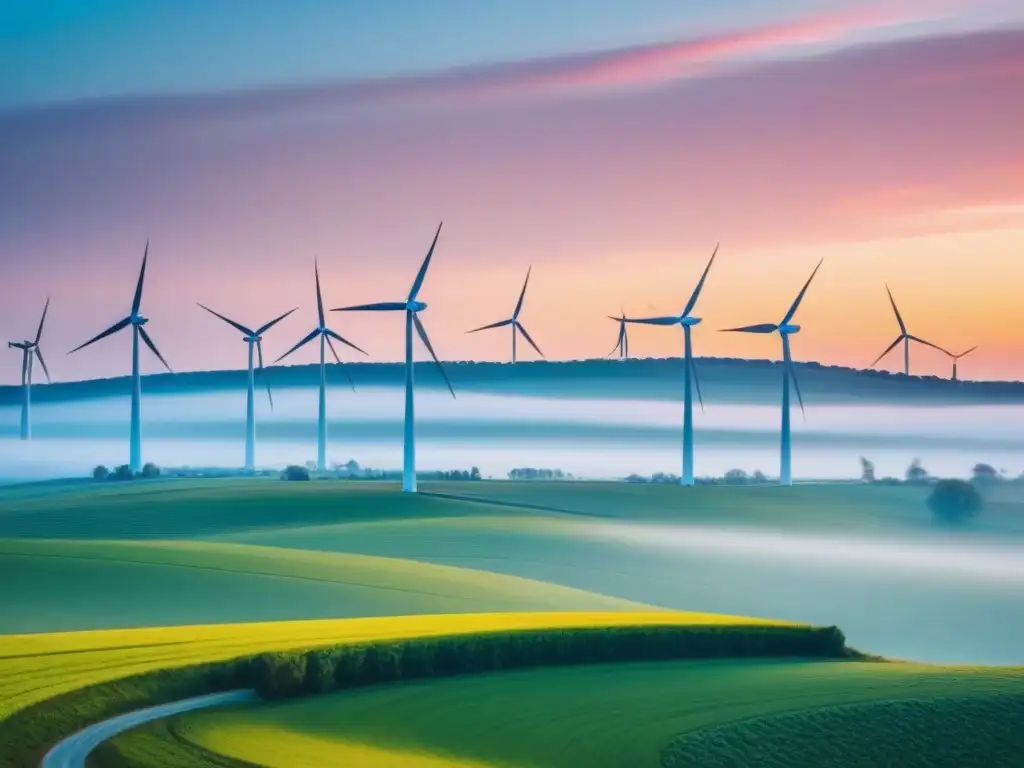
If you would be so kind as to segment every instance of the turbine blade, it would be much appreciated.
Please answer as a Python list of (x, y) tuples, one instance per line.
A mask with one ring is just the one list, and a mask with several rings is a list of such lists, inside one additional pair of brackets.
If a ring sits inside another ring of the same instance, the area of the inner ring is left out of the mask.
[(316, 282), (317, 304), (319, 327), (325, 327), (325, 317), (320, 283), (318, 271), (318, 264), (315, 259), (315, 278)]
[(68, 354), (70, 354), (86, 347), (124, 328), (130, 324), (131, 320), (130, 318), (124, 318), (124, 319), (115, 324), (104, 331), (83, 344), (70, 351)]
[(408, 301), (415, 300), (423, 284), (428, 267), (432, 258), (443, 223), (441, 222), (436, 232), (429, 250), (423, 262), (408, 296)]
[(417, 332), (425, 346), (431, 355), (451, 394), (455, 398), (454, 390), (447, 376), (443, 366), (437, 356), (434, 350), (424, 327), (417, 314), (413, 313), (413, 319)]
[(34, 348), (35, 354), (39, 361), (43, 369), (47, 379), (48, 384), (53, 382), (51, 378), (47, 367), (39, 346), (37, 344)]
[(719, 247), (717, 243), (714, 251), (700, 279), (681, 316), (689, 316), (695, 306), (703, 287), (711, 267), (717, 254)]
[(328, 346), (338, 365), (341, 365), (354, 393), (355, 389), (354, 383), (347, 369), (343, 365), (334, 347), (331, 335), (332, 332), (328, 331), (325, 335)]
[(301, 340), (289, 350), (277, 359), (275, 363), (279, 362), (289, 355), (296, 351), (306, 344), (313, 340), (319, 333), (319, 329), (315, 329)]
[(804, 420), (806, 421), (806, 414), (799, 384), (794, 364), (793, 365), (791, 358), (784, 363), (789, 367), (790, 377), (795, 390)]
[(407, 306), (405, 302), (380, 302), (375, 303), (352, 306), (347, 307), (335, 308), (329, 311), (339, 312), (348, 311), (389, 311), (406, 310)]
[(274, 410), (274, 406), (268, 371), (264, 370), (264, 364), (262, 348), (262, 342), (257, 340), (256, 345), (258, 356), (258, 374), (263, 376), (267, 392), (271, 410)]
[(145, 343), (167, 369), (169, 372), (173, 373), (173, 371), (161, 354), (148, 334), (142, 326), (138, 326), (138, 330), (140, 335)]
[(821, 259), (806, 282), (789, 310), (780, 324), (781, 325), (789, 323), (792, 319), (799, 307), (812, 281), (824, 260)]
[(942, 352), (950, 356), (953, 355), (949, 351), (933, 343), (916, 336), (907, 334), (907, 338), (911, 340), (933, 348)]
[(525, 280), (513, 314), (513, 319), (517, 318), (521, 310), (530, 276), (532, 269), (532, 264), (528, 269), (527, 275)]
[(734, 328), (721, 329), (721, 332), (739, 332), (761, 334), (769, 334), (777, 331), (779, 326), (774, 324), (759, 324)]
[(980, 345), (975, 345), (977, 346), (972, 347), (964, 352), (954, 356), (956, 360), (957, 359), (961, 358), (969, 354), (979, 348)]
[(897, 347), (904, 338), (902, 334), (874, 360), (868, 368), (872, 368), (876, 365), (890, 352)]
[(209, 308), (201, 303), (197, 302), (198, 306), (232, 326), (247, 336), (255, 335), (252, 330), (241, 324)]
[(507, 319), (467, 331), (467, 333), (475, 333), (484, 330), (507, 326), (512, 324), (516, 321), (513, 319)]
[(515, 326), (520, 332), (526, 340), (535, 350), (542, 358), (546, 357), (532, 339), (521, 323), (516, 320)]
[(680, 324), (680, 317), (676, 316), (668, 316), (666, 317), (636, 318), (613, 318), (622, 323), (629, 323), (644, 324), (662, 326), (668, 326)]
[(278, 323), (298, 309), (296, 307), (270, 321), (257, 329), (254, 335), (256, 336), (260, 336)]
[(701, 412), (704, 413), (704, 406), (697, 368), (695, 358), (691, 357), (691, 367), (694, 383), (701, 409)]
[(149, 241), (147, 240), (141, 267), (138, 279), (132, 307), (132, 315), (137, 314), (140, 310), (143, 291), (143, 287), (148, 257), (148, 251)]
[(907, 328), (894, 300), (892, 293), (887, 284), (886, 288), (889, 299), (897, 320), (902, 334), (907, 334)]
[(38, 344), (40, 340), (48, 310), (50, 302), (49, 296), (46, 301), (39, 325), (37, 331), (35, 338), (35, 344)]
[(330, 339), (335, 339), (344, 344), (368, 356), (368, 353), (353, 343), (349, 341), (331, 329), (326, 329), (325, 333), (328, 338), (328, 342), (330, 343)]

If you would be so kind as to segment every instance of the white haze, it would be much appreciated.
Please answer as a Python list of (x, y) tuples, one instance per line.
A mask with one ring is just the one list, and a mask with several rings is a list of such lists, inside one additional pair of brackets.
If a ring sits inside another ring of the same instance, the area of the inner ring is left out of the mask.
[[(557, 467), (582, 477), (620, 477), (629, 473), (679, 472), (680, 402), (558, 399), (461, 393), (457, 400), (433, 389), (417, 394), (417, 422), (423, 433), (418, 440), (419, 465), (424, 469), (480, 467), (485, 476), (502, 476), (516, 466)], [(875, 462), (878, 475), (900, 476), (915, 456), (935, 475), (966, 476), (975, 462), (984, 461), (1017, 475), (1024, 467), (1024, 408), (1009, 406), (935, 407), (809, 406), (806, 422), (794, 411), (794, 474), (804, 478), (840, 478), (858, 475), (861, 454)], [(116, 464), (126, 460), (129, 405), (127, 396), (56, 404), (35, 404), (32, 413), (37, 438), (27, 445), (16, 440), (19, 407), (0, 407), (0, 479), (7, 481), (81, 475), (97, 463)], [(144, 458), (163, 466), (238, 466), (241, 462), (245, 391), (177, 396), (143, 396)], [(328, 395), (329, 460), (344, 462), (353, 457), (364, 466), (398, 468), (401, 458), (402, 391), (396, 388), (349, 389), (333, 387)], [(779, 409), (769, 406), (710, 403), (695, 415), (698, 475), (720, 475), (732, 467), (776, 473)], [(276, 390), (274, 411), (270, 409), (264, 392), (257, 395), (259, 465), (269, 468), (315, 458), (316, 390), (310, 389)], [(189, 436), (187, 426), (207, 423), (218, 423), (217, 435)], [(174, 437), (159, 436), (162, 425), (180, 425)], [(289, 435), (273, 434), (287, 424)]]

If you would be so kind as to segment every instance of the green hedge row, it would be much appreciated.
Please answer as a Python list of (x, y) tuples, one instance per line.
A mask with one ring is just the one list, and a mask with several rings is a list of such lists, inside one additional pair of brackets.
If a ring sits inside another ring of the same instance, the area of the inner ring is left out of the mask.
[(783, 657), (860, 658), (859, 654), (846, 647), (844, 634), (836, 627), (734, 626), (651, 626), (527, 631), (451, 636), (331, 647), (304, 651), (260, 654), (220, 663), (149, 673), (69, 692), (20, 711), (0, 723), (0, 768), (36, 767), (45, 751), (60, 739), (92, 723), (136, 709), (198, 695), (237, 688), (252, 688), (267, 698), (291, 697), (404, 679), (466, 674), (535, 666), (728, 657)]
[(851, 657), (842, 632), (837, 628), (750, 626), (643, 627), (586, 628), (551, 631), (529, 631), (418, 639), (362, 645), (347, 645), (309, 651), (262, 654), (235, 664), (235, 679), (238, 687), (252, 688), (267, 699), (290, 697), (405, 679), (457, 675), (540, 666), (698, 658), (744, 657)]

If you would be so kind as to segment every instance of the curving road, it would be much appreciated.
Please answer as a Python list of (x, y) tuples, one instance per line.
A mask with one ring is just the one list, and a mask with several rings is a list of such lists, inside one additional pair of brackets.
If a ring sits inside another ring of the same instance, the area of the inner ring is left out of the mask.
[(137, 726), (166, 717), (193, 710), (259, 700), (253, 690), (234, 690), (226, 692), (191, 698), (130, 712), (92, 725), (66, 738), (53, 747), (43, 758), (40, 768), (85, 768), (87, 755), (101, 743)]

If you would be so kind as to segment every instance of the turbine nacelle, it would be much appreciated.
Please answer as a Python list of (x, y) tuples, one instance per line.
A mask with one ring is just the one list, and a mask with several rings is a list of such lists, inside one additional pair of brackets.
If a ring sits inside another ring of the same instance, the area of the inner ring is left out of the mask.
[(417, 312), (422, 311), (426, 309), (428, 305), (424, 302), (416, 300), (411, 300), (406, 303), (406, 310), (413, 312)]
[(130, 323), (134, 326), (139, 327), (144, 325), (149, 322), (147, 318), (138, 313), (130, 315)]
[(702, 318), (690, 316), (682, 316), (679, 321), (680, 325), (687, 327), (691, 327), (701, 323), (702, 322)]
[(243, 337), (244, 341), (251, 344), (258, 343), (262, 341), (262, 336), (258, 335), (252, 335), (250, 336), (248, 335)]
[(778, 331), (780, 334), (787, 335), (794, 334), (800, 331), (801, 326), (793, 324), (788, 323), (784, 323), (778, 327)]

